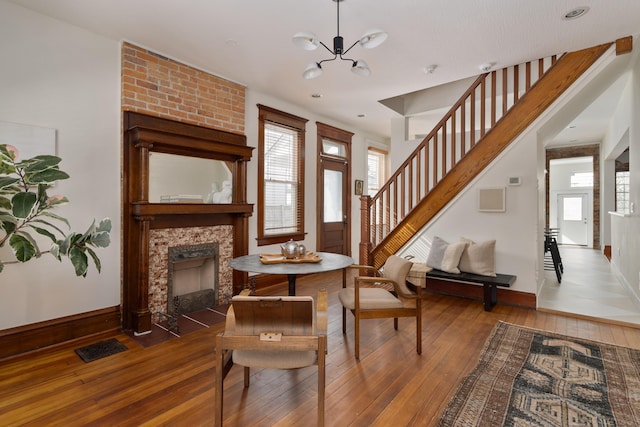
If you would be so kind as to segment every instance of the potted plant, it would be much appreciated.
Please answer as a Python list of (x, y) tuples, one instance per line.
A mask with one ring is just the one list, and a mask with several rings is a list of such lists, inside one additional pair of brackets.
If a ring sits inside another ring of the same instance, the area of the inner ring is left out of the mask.
[[(8, 244), (12, 250), (16, 260), (0, 261), (0, 274), (7, 265), (27, 262), (48, 252), (59, 260), (66, 257), (70, 260), (75, 270), (76, 275), (86, 277), (89, 265), (88, 258), (92, 259), (99, 273), (101, 269), (100, 261), (93, 248), (106, 247), (110, 244), (111, 221), (106, 217), (96, 225), (95, 220), (85, 233), (69, 232), (65, 233), (61, 227), (71, 228), (68, 220), (52, 212), (58, 206), (69, 201), (66, 197), (59, 195), (48, 196), (47, 192), (55, 182), (69, 178), (68, 174), (59, 168), (60, 158), (52, 155), (41, 155), (20, 161), (18, 150), (13, 146), (6, 144), (0, 144), (0, 248)], [(51, 242), (50, 247), (44, 251), (40, 249), (33, 233), (47, 237)]]

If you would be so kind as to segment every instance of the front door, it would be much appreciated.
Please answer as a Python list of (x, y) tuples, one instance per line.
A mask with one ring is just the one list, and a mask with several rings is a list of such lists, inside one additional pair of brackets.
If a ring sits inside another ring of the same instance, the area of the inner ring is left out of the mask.
[(319, 216), (320, 224), (319, 251), (338, 253), (348, 255), (348, 230), (350, 219), (347, 197), (349, 193), (348, 165), (346, 161), (327, 158), (321, 158), (318, 187), (320, 203)]
[(558, 220), (559, 230), (558, 243), (562, 244), (581, 245), (588, 246), (588, 225), (589, 219), (588, 196), (585, 192), (580, 194), (558, 194)]

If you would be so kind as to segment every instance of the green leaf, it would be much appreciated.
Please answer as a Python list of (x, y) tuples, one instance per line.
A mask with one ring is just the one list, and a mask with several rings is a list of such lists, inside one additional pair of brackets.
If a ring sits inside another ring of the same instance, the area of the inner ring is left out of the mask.
[(65, 223), (69, 229), (70, 227), (70, 225), (67, 219), (51, 212), (46, 211), (41, 213), (42, 216), (46, 216), (60, 221)]
[(93, 233), (95, 232), (95, 218), (94, 221), (92, 223), (82, 236), (82, 239), (85, 240)]
[(90, 248), (86, 248), (86, 252), (89, 253), (89, 254), (93, 260), (95, 265), (98, 272), (99, 274), (101, 271), (101, 263), (98, 257), (94, 251)]
[(12, 233), (15, 231), (16, 227), (16, 222), (8, 221), (1, 221), (0, 224), (2, 228), (3, 229), (4, 229), (7, 235)]
[(84, 242), (83, 237), (83, 235), (75, 232), (68, 234), (67, 239), (68, 239), (70, 243), (70, 247), (73, 246), (78, 245)]
[(56, 236), (47, 230), (39, 227), (34, 226), (33, 224), (29, 224), (29, 227), (33, 229), (38, 233), (44, 236), (48, 237), (55, 243), (57, 239)]
[(14, 216), (21, 219), (24, 219), (28, 217), (32, 211), (37, 200), (36, 194), (32, 192), (20, 192), (13, 196), (12, 201), (12, 211)]
[(96, 229), (97, 232), (102, 232), (102, 231), (106, 232), (110, 232), (112, 227), (110, 218), (103, 218), (105, 219), (101, 220)]
[(77, 247), (73, 247), (69, 253), (69, 257), (74, 267), (76, 275), (86, 277), (88, 266), (88, 259), (86, 255), (82, 250)]
[(65, 197), (59, 197), (51, 196), (53, 197), (47, 199), (47, 205), (50, 207), (67, 203), (70, 201)]
[(58, 243), (59, 242), (55, 242), (51, 245), (50, 249), (50, 253), (59, 261), (61, 261), (60, 249)]
[(0, 144), (0, 155), (5, 156), (11, 159), (12, 161), (14, 158), (14, 154), (7, 149), (7, 144)]
[(24, 190), (18, 185), (11, 185), (0, 189), (0, 194), (4, 194), (11, 195)]
[(10, 237), (9, 243), (18, 261), (23, 262), (29, 261), (36, 253), (36, 249), (30, 242), (30, 241), (21, 235), (15, 234)]
[(35, 161), (25, 168), (25, 173), (33, 173), (41, 171), (52, 168), (57, 168), (57, 165), (61, 162), (61, 158), (55, 156), (47, 155), (40, 155), (32, 158), (31, 160)]
[(58, 169), (48, 169), (32, 174), (26, 174), (26, 181), (31, 184), (50, 183), (60, 180), (68, 179), (69, 175), (65, 172)]
[(14, 224), (17, 224), (18, 220), (11, 214), (9, 212), (1, 211), (0, 212), (0, 221), (5, 222), (10, 222)]
[(37, 193), (38, 201), (42, 206), (46, 205), (46, 202), (48, 198), (46, 191), (47, 190), (49, 186), (45, 184), (39, 184)]
[(10, 199), (6, 198), (7, 197), (0, 196), (0, 208), (3, 208), (9, 210), (12, 208)]
[(44, 220), (40, 219), (35, 219), (30, 222), (35, 223), (43, 224), (52, 228), (59, 232), (62, 236), (65, 236), (65, 232), (63, 231), (58, 227), (54, 224), (52, 224)]
[(59, 240), (55, 243), (58, 245), (58, 249), (60, 256), (66, 256), (69, 254), (70, 246), (69, 237), (68, 236), (63, 239), (64, 240)]
[(8, 187), (14, 184), (19, 181), (19, 178), (12, 177), (8, 176), (0, 176), (0, 189)]
[(108, 232), (100, 232), (92, 235), (87, 241), (97, 247), (108, 247), (110, 243), (110, 237)]

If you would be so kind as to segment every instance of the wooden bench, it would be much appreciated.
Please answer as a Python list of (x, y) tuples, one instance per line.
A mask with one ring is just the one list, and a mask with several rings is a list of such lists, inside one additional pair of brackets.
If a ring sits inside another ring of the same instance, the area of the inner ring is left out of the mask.
[(485, 276), (468, 273), (461, 273), (455, 274), (433, 269), (426, 272), (426, 277), (427, 281), (431, 278), (436, 279), (479, 284), (483, 284), (484, 306), (484, 311), (491, 311), (497, 302), (497, 286), (510, 287), (515, 281), (517, 277), (515, 275), (497, 274), (496, 277)]

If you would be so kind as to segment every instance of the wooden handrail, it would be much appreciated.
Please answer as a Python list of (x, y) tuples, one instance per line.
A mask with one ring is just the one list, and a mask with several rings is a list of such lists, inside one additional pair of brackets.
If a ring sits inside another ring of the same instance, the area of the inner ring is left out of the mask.
[[(461, 161), (465, 165), (464, 170), (473, 169), (473, 174), (463, 172), (467, 180), (476, 175), (480, 166), (465, 160), (475, 157), (474, 151), (485, 145), (480, 143), (493, 134), (492, 129), (502, 128), (501, 123), (516, 104), (520, 104), (527, 99), (524, 95), (536, 89), (543, 76), (547, 75), (559, 62), (563, 62), (562, 70), (558, 72), (566, 77), (556, 76), (551, 88), (544, 84), (544, 91), (550, 92), (549, 99), (554, 99), (594, 62), (611, 44), (607, 44), (564, 55), (562, 59), (556, 55), (527, 63), (480, 75), (399, 168), (373, 197), (365, 196), (362, 200), (362, 221), (367, 221), (367, 226), (363, 224), (360, 248), (360, 263), (374, 265), (384, 262), (382, 253), (393, 253), (417, 232), (420, 225), (415, 223), (416, 213), (415, 207), (424, 208), (427, 200), (432, 200), (431, 193), (446, 178), (449, 186), (453, 184), (448, 176)], [(526, 112), (528, 120), (510, 121), (508, 127), (514, 131), (502, 132), (500, 137), (506, 137), (530, 123), (530, 114)], [(448, 190), (438, 196), (436, 205), (442, 207), (445, 195), (449, 201), (454, 195)], [(527, 104), (532, 113), (540, 114), (542, 108), (551, 102), (543, 102), (532, 106)], [(513, 136), (507, 141), (490, 141), (493, 145), (504, 147), (512, 140)], [(457, 172), (454, 187), (460, 190), (462, 176)], [(481, 149), (481, 164), (486, 165), (489, 160)], [(397, 227), (411, 219), (410, 224)], [(385, 242), (384, 247), (377, 246)]]
[[(527, 91), (541, 78), (540, 69), (543, 73), (556, 63), (556, 56), (537, 60), (539, 72), (534, 82), (531, 72), (531, 62), (525, 64), (527, 72), (520, 76), (520, 65), (502, 68), (499, 91), (497, 87), (499, 74), (495, 70), (481, 75), (477, 78), (389, 179), (371, 199), (369, 203), (369, 242), (375, 247), (428, 193), (484, 136), (488, 131), (518, 100)], [(487, 123), (487, 102), (490, 106), (490, 123)], [(487, 98), (487, 84), (491, 89)], [(520, 88), (525, 89), (519, 94)]]

